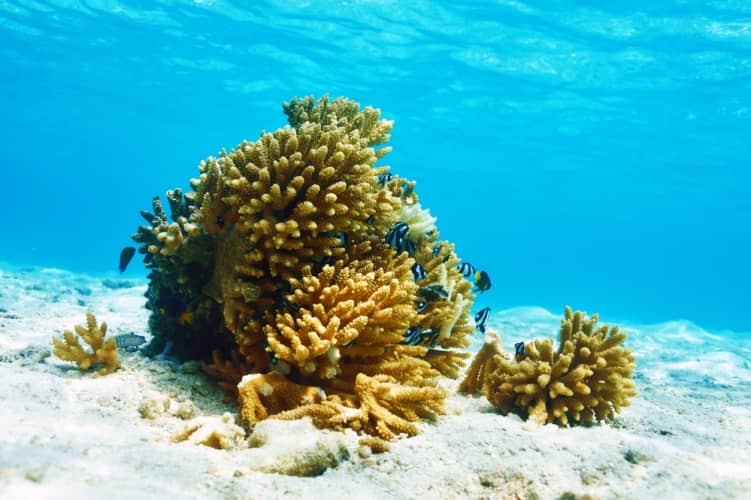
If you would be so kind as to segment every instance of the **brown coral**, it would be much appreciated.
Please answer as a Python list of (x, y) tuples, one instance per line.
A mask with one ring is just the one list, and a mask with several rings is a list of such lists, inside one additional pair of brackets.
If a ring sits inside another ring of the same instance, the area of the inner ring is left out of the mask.
[[(142, 213), (147, 222), (134, 236), (151, 272), (147, 295), (155, 352), (171, 341), (176, 354), (208, 360), (213, 355), (213, 364), (203, 364), (205, 371), (220, 379), (227, 390), (245, 374), (260, 374), (239, 383), (238, 395), (243, 417), (250, 423), (285, 410), (318, 411), (330, 416), (313, 420), (391, 437), (406, 428), (411, 434), (413, 418), (433, 418), (446, 395), (432, 386), (439, 375), (457, 376), (466, 356), (454, 349), (466, 346), (473, 328), (468, 318), (473, 297), (470, 284), (456, 268), (458, 260), (451, 243), (440, 241), (434, 218), (419, 203), (414, 183), (391, 174), (387, 166), (375, 165), (391, 148), (381, 145), (388, 140), (393, 123), (382, 119), (377, 109), (363, 108), (351, 100), (305, 97), (284, 105), (290, 125), (199, 163), (199, 177), (191, 181), (194, 193), (168, 192), (169, 218), (157, 197), (152, 203), (153, 213)], [(165, 296), (184, 304), (193, 321), (180, 323), (158, 306)], [(398, 222), (408, 225), (402, 241), (387, 237)], [(377, 416), (358, 419), (342, 418), (341, 408)], [(326, 400), (311, 401), (307, 387), (326, 392)], [(413, 277), (417, 265), (424, 267), (425, 277)], [(430, 395), (425, 402), (409, 399), (419, 394)], [(396, 392), (406, 396), (389, 399)]]
[[(86, 316), (86, 326), (80, 325), (74, 325), (75, 334), (69, 330), (65, 330), (62, 339), (53, 336), (53, 354), (64, 361), (75, 362), (83, 371), (97, 365), (105, 365), (96, 372), (96, 376), (112, 373), (120, 366), (115, 338), (113, 337), (106, 338), (107, 326), (105, 322), (101, 322), (98, 327), (94, 313), (88, 312)], [(80, 343), (79, 338), (83, 340), (91, 349), (84, 348)]]
[(343, 399), (337, 396), (330, 397), (320, 403), (303, 406), (276, 414), (273, 418), (289, 420), (308, 416), (318, 427), (341, 428), (349, 428), (388, 440), (393, 440), (398, 434), (414, 435), (419, 432), (415, 423), (427, 419), (434, 420), (438, 415), (443, 413), (443, 401), (449, 395), (446, 391), (435, 386), (435, 383), (425, 380), (422, 385), (415, 386), (398, 383), (394, 377), (383, 374), (371, 376), (360, 373), (356, 377), (355, 397)]
[(574, 312), (567, 306), (561, 327), (559, 348), (555, 351), (552, 339), (536, 340), (526, 343), (514, 360), (501, 351), (498, 343), (491, 338), (479, 352), (459, 390), (475, 392), (479, 386), (488, 399), (502, 414), (515, 413), (542, 423), (555, 423), (562, 425), (577, 423), (591, 424), (597, 421), (612, 421), (622, 408), (629, 405), (629, 399), (636, 394), (633, 381), (634, 357), (632, 351), (621, 346), (627, 336), (616, 326), (610, 329), (608, 325), (595, 326), (599, 318), (596, 314), (587, 319), (582, 311)]

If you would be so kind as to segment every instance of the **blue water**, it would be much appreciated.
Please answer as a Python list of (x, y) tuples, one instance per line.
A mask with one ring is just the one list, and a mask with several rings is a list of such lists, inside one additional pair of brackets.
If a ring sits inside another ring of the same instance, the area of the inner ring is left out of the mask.
[[(751, 171), (751, 3), (744, 1), (570, 2), (290, 1), (286, 2), (58, 0), (0, 1), (0, 167), (2, 171), (3, 229), (0, 233), (0, 261), (67, 268), (88, 273), (113, 273), (120, 249), (141, 221), (137, 211), (150, 207), (151, 196), (188, 183), (201, 159), (283, 125), (282, 101), (309, 94), (344, 95), (377, 108), (396, 122), (387, 162), (398, 174), (416, 180), (421, 201), (437, 218), (441, 235), (456, 242), (460, 256), (489, 271), (494, 287), (476, 302), (496, 308), (535, 304), (562, 313), (565, 303), (614, 320), (653, 321), (688, 319), (706, 328), (751, 331)], [(144, 269), (136, 262), (126, 274), (143, 277)]]

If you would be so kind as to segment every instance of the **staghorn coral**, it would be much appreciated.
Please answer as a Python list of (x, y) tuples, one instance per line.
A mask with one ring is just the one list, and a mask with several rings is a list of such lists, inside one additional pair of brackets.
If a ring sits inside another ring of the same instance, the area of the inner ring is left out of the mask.
[[(366, 416), (357, 419), (313, 420), (334, 427), (346, 426), (381, 436), (416, 432), (413, 421), (438, 415), (445, 393), (433, 387), (438, 375), (457, 376), (466, 356), (455, 349), (467, 346), (473, 327), (468, 316), (473, 299), (471, 285), (455, 267), (459, 261), (450, 242), (440, 241), (435, 219), (419, 203), (415, 183), (391, 174), (388, 166), (375, 164), (391, 150), (387, 145), (393, 123), (380, 117), (380, 111), (349, 100), (305, 97), (283, 105), (290, 125), (201, 162), (190, 194), (176, 189), (167, 193), (169, 217), (157, 197), (152, 202), (152, 212), (141, 212), (146, 222), (133, 237), (150, 271), (147, 306), (152, 312), (149, 320), (154, 339), (149, 349), (156, 354), (169, 344), (178, 356), (202, 359), (204, 371), (217, 378), (228, 392), (236, 388), (242, 417), (251, 424), (275, 414), (317, 408), (349, 415), (354, 411)], [(391, 231), (398, 222), (409, 226), (397, 239)], [(414, 275), (421, 265), (426, 276)]]
[[(88, 312), (86, 316), (86, 326), (80, 325), (74, 325), (75, 334), (69, 330), (65, 330), (62, 339), (53, 336), (53, 354), (64, 361), (75, 362), (83, 371), (97, 365), (105, 365), (96, 372), (96, 376), (112, 373), (120, 366), (115, 338), (113, 337), (106, 338), (107, 326), (105, 322), (101, 322), (98, 327), (94, 313)], [(83, 340), (92, 350), (85, 349), (80, 343), (79, 338)]]
[(275, 320), (264, 328), (269, 349), (277, 359), (297, 366), (303, 374), (314, 374), (323, 379), (333, 379), (340, 371), (341, 347), (357, 343), (360, 347), (396, 344), (402, 341), (404, 333), (416, 320), (417, 314), (412, 300), (416, 287), (410, 278), (409, 259), (402, 253), (388, 269), (376, 268), (372, 261), (352, 261), (346, 266), (340, 261), (333, 266), (325, 266), (317, 276), (313, 276), (309, 266), (304, 267), (302, 279), (290, 281), (296, 291), (287, 298), (294, 306), (296, 313), (277, 312)]
[(243, 377), (237, 388), (239, 393), (240, 411), (244, 420), (250, 424), (254, 424), (266, 418), (270, 415), (282, 412), (286, 409), (321, 402), (326, 394), (318, 387), (298, 385), (288, 380), (281, 374), (277, 372), (270, 372), (265, 374), (250, 374)]
[(494, 407), (503, 414), (515, 413), (542, 423), (554, 423), (565, 426), (576, 423), (591, 424), (597, 421), (613, 421), (615, 417), (636, 393), (631, 379), (634, 367), (634, 354), (621, 346), (627, 336), (615, 325), (611, 330), (607, 324), (596, 327), (598, 314), (586, 319), (584, 312), (574, 312), (567, 305), (561, 326), (559, 347), (555, 351), (552, 339), (535, 340), (525, 343), (513, 360), (501, 351), (497, 334), (491, 333), (486, 338), (486, 342), (469, 368), (466, 378), (460, 385), (460, 391), (473, 393), (480, 389)]
[[(274, 415), (273, 418), (287, 420), (309, 416), (318, 427), (349, 428), (388, 440), (392, 440), (399, 434), (415, 435), (419, 432), (415, 423), (424, 419), (434, 420), (438, 415), (443, 413), (443, 401), (448, 396), (447, 392), (439, 388), (432, 382), (425, 380), (422, 386), (411, 386), (398, 383), (396, 378), (381, 373), (372, 377), (360, 372), (356, 379), (355, 388), (356, 398), (344, 399), (337, 396), (331, 397), (319, 403), (306, 405)], [(356, 407), (353, 403), (356, 399), (359, 403)]]

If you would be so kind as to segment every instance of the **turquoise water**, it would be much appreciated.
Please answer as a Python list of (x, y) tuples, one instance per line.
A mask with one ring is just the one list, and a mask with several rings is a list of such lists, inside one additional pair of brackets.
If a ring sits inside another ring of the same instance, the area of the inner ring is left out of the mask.
[[(494, 286), (475, 303), (497, 308), (536, 304), (560, 314), (565, 304), (600, 314), (606, 320), (647, 322), (687, 319), (707, 328), (751, 332), (751, 268), (751, 3), (740, 1), (605, 2), (438, 2), (416, 1), (285, 2), (56, 0), (52, 1), (0, 1), (0, 149), (4, 208), (0, 260), (14, 264), (51, 266), (91, 273), (115, 273), (119, 252), (141, 221), (137, 211), (149, 207), (152, 196), (187, 183), (202, 158), (285, 124), (281, 102), (305, 94), (343, 95), (379, 108), (396, 122), (386, 163), (401, 175), (416, 180), (421, 201), (437, 218), (441, 235), (456, 242), (459, 255), (489, 272)], [(144, 276), (144, 269), (135, 261), (126, 276)]]

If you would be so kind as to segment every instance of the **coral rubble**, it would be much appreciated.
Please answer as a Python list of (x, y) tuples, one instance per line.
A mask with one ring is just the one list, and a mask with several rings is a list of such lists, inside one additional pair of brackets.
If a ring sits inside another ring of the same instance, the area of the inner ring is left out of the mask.
[(196, 417), (187, 422), (180, 431), (171, 438), (175, 442), (187, 441), (193, 444), (207, 446), (218, 449), (236, 449), (248, 446), (245, 440), (245, 430), (241, 427), (235, 424), (233, 416), (229, 413), (224, 413), (221, 417), (213, 416)]
[(199, 177), (190, 181), (194, 192), (168, 191), (169, 216), (157, 196), (152, 202), (152, 212), (140, 212), (146, 222), (133, 237), (150, 271), (147, 295), (153, 339), (150, 349), (156, 353), (168, 346), (179, 356), (203, 360), (204, 371), (219, 378), (225, 388), (237, 394), (242, 417), (251, 424), (268, 417), (288, 418), (309, 415), (321, 426), (353, 428), (386, 439), (418, 432), (414, 423), (440, 414), (447, 394), (435, 385), (439, 375), (457, 377), (467, 355), (457, 349), (469, 345), (472, 284), (456, 269), (459, 261), (450, 242), (440, 241), (435, 218), (420, 204), (412, 182), (391, 173), (389, 167), (375, 164), (387, 154), (392, 122), (382, 119), (379, 111), (350, 100), (306, 97), (284, 104), (289, 125), (199, 163)]
[(554, 349), (552, 339), (535, 340), (518, 345), (513, 359), (502, 351), (497, 333), (487, 333), (485, 343), (470, 366), (459, 388), (461, 392), (473, 393), (481, 391), (501, 414), (514, 413), (541, 423), (555, 423), (563, 426), (576, 423), (591, 424), (597, 421), (611, 421), (636, 393), (631, 379), (634, 367), (634, 356), (631, 350), (621, 347), (627, 336), (615, 325), (611, 330), (608, 325), (595, 326), (599, 318), (596, 314), (586, 318), (584, 313), (566, 308), (562, 322), (558, 349)]
[[(64, 331), (63, 338), (53, 337), (53, 354), (62, 360), (74, 362), (83, 370), (87, 370), (93, 366), (104, 365), (97, 371), (95, 375), (104, 375), (114, 372), (120, 365), (117, 350), (116, 338), (112, 337), (106, 338), (107, 326), (105, 322), (101, 322), (98, 327), (94, 313), (88, 312), (86, 318), (86, 326), (80, 325), (74, 325), (75, 334), (68, 330)], [(89, 346), (90, 351), (80, 344), (80, 338)]]

